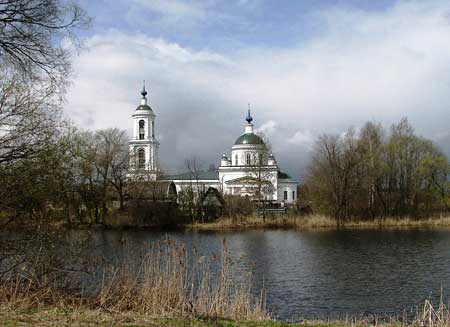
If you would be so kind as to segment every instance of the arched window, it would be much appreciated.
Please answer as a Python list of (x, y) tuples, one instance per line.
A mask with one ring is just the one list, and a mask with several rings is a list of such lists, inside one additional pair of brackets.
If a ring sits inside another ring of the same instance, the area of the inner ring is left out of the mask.
[(154, 133), (154, 121), (152, 121), (152, 137), (153, 139), (155, 134)]
[(237, 167), (238, 163), (238, 156), (236, 153), (235, 158), (235, 164)]
[(143, 149), (139, 149), (138, 152), (138, 168), (140, 169), (144, 169), (145, 167), (145, 150)]
[(145, 133), (145, 129), (144, 131), (145, 124), (144, 120), (140, 120), (139, 123), (139, 138), (140, 140), (144, 139)]
[(246, 165), (251, 165), (251, 157), (250, 153), (247, 153), (246, 156)]

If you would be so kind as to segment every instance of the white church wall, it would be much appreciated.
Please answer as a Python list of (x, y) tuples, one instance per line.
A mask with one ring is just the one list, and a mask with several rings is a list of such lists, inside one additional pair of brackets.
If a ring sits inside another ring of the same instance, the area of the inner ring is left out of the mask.
[[(286, 203), (292, 203), (296, 201), (297, 197), (297, 183), (294, 181), (283, 181), (279, 180), (278, 183), (277, 193), (278, 199), (281, 203), (283, 201)], [(285, 194), (286, 196), (287, 199), (285, 199)]]
[[(245, 177), (252, 177), (256, 178), (256, 174), (254, 169), (240, 166), (239, 167), (233, 166), (235, 167), (219, 167), (219, 180), (223, 190), (224, 194), (232, 194), (232, 189), (240, 186), (232, 185), (228, 184), (227, 182), (237, 179)], [(270, 196), (271, 200), (277, 200), (277, 167), (268, 167), (264, 174), (264, 178), (269, 180), (272, 184), (274, 188), (273, 192)]]

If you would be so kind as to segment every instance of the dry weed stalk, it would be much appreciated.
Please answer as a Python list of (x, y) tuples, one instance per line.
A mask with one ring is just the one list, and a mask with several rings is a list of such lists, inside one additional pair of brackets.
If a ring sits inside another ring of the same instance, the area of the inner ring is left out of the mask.
[(439, 304), (436, 308), (431, 301), (425, 300), (423, 305), (419, 307), (416, 317), (413, 322), (413, 325), (417, 326), (438, 327), (450, 326), (450, 312), (448, 304), (445, 303), (442, 288), (441, 293)]
[(237, 276), (232, 259), (224, 240), (221, 254), (200, 255), (195, 249), (189, 253), (184, 246), (168, 240), (152, 244), (137, 267), (125, 261), (118, 267), (105, 271), (100, 291), (88, 296), (58, 288), (57, 283), (48, 282), (45, 286), (37, 280), (18, 273), (14, 279), (5, 280), (0, 287), (0, 304), (12, 309), (17, 308), (47, 306), (98, 309), (108, 312), (119, 313), (128, 311), (162, 317), (167, 316), (221, 318), (253, 320), (264, 320), (270, 318), (266, 310), (264, 293), (258, 298), (252, 295), (250, 287), (251, 275)]

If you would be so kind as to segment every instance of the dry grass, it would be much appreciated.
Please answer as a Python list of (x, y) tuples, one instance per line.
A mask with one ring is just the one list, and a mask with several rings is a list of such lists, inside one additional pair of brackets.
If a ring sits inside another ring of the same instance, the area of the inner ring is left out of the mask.
[(232, 219), (228, 217), (223, 217), (214, 222), (208, 223), (197, 223), (189, 226), (189, 228), (207, 230), (234, 229), (261, 228), (282, 228), (305, 229), (334, 229), (338, 228), (385, 229), (418, 228), (450, 228), (450, 216), (443, 216), (424, 219), (398, 218), (391, 217), (373, 220), (353, 220), (347, 221), (338, 226), (337, 221), (333, 218), (321, 215), (309, 215), (305, 216), (285, 215), (278, 215), (266, 217), (265, 222), (261, 216), (253, 216), (241, 217), (237, 219)]
[(349, 319), (338, 321), (328, 321), (324, 320), (304, 321), (300, 323), (291, 323), (269, 320), (260, 321), (244, 320), (232, 320), (200, 318), (165, 318), (131, 311), (119, 312), (107, 311), (100, 309), (90, 309), (83, 306), (71, 308), (44, 307), (32, 310), (14, 309), (0, 306), (0, 325), (13, 326), (118, 326), (185, 327), (292, 327), (296, 326), (311, 327), (351, 327), (360, 326), (401, 327), (443, 327), (450, 326), (450, 318), (449, 307), (441, 300), (438, 306), (434, 306), (430, 301), (426, 301), (418, 308), (416, 316), (411, 319), (407, 317), (395, 318), (397, 317), (379, 319), (375, 317), (368, 319)]
[(125, 326), (129, 327), (134, 326), (163, 327), (292, 327), (301, 325), (267, 321), (263, 322), (219, 320), (199, 319), (169, 318), (159, 318), (146, 315), (142, 315), (130, 312), (124, 313), (108, 313), (97, 310), (78, 310), (76, 311), (47, 308), (36, 311), (9, 311), (3, 310), (0, 306), (0, 326), (88, 326)]
[(195, 253), (190, 256), (185, 248), (170, 241), (154, 243), (136, 269), (129, 262), (105, 272), (104, 280), (99, 292), (88, 295), (58, 287), (61, 283), (47, 280), (43, 278), (33, 278), (33, 274), (27, 273), (27, 277), (19, 271), (13, 278), (5, 279), (0, 287), (0, 306), (4, 309), (11, 310), (50, 307), (66, 310), (84, 310), (88, 309), (111, 313), (131, 312), (158, 317), (185, 317), (189, 318), (202, 317), (262, 321), (270, 318), (266, 310), (264, 294), (255, 298), (250, 291), (251, 274), (247, 275), (239, 283), (236, 278), (231, 258), (224, 241), (222, 253), (217, 255), (213, 253), (207, 256), (201, 256)]

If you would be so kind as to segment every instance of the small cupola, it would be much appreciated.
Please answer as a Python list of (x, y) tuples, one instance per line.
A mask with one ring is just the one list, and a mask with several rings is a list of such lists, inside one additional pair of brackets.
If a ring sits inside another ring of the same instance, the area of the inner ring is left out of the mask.
[(276, 160), (273, 154), (271, 152), (268, 158), (268, 165), (271, 166), (275, 166), (277, 164), (276, 161)]
[(221, 159), (221, 166), (229, 166), (230, 161), (224, 152)]

